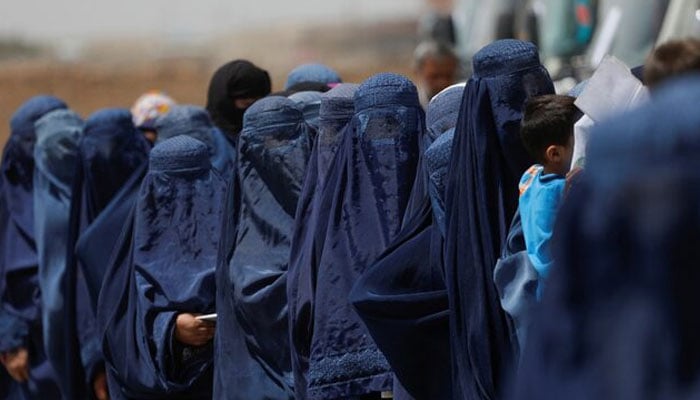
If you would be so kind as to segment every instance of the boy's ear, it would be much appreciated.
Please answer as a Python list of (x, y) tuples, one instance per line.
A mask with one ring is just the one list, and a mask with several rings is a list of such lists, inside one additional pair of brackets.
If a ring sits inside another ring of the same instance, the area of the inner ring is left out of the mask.
[(551, 145), (545, 149), (545, 157), (548, 162), (558, 162), (562, 160), (563, 154), (561, 147), (562, 146), (555, 145)]

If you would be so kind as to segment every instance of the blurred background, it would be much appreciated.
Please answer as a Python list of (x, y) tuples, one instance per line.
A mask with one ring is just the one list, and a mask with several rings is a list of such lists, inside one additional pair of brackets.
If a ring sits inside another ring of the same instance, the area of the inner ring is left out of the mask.
[(536, 42), (540, 47), (543, 59), (562, 90), (589, 76), (605, 54), (613, 54), (632, 67), (642, 63), (654, 44), (673, 37), (700, 36), (700, 0), (282, 0), (118, 0), (1, 0), (0, 5), (0, 127), (0, 143), (7, 137), (9, 116), (28, 97), (41, 93), (53, 94), (66, 100), (72, 108), (84, 115), (102, 107), (113, 106), (129, 107), (140, 94), (152, 89), (164, 90), (179, 102), (204, 105), (209, 77), (220, 64), (235, 58), (247, 58), (270, 72), (275, 90), (282, 88), (287, 72), (300, 63), (315, 61), (327, 64), (340, 72), (346, 82), (359, 82), (376, 72), (392, 71), (416, 78), (412, 67), (414, 49), (422, 40), (431, 39), (449, 43), (455, 48), (463, 64), (463, 77), (469, 76), (470, 57), (481, 47), (498, 38), (515, 37)]

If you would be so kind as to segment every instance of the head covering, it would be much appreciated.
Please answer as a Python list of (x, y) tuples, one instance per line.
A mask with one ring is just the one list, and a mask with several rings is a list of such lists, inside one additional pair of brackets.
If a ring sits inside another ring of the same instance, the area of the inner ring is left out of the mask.
[[(296, 382), (303, 382), (302, 364), (308, 364), (308, 360), (301, 360), (297, 357), (302, 354), (308, 354), (308, 343), (304, 344), (310, 318), (308, 306), (311, 300), (313, 286), (312, 277), (317, 265), (316, 248), (321, 247), (324, 237), (331, 197), (321, 198), (326, 184), (326, 179), (333, 167), (339, 144), (347, 133), (346, 127), (354, 113), (354, 95), (360, 85), (354, 84), (341, 84), (322, 96), (319, 117), (319, 130), (309, 163), (295, 218), (295, 228), (291, 245), (287, 284), (287, 288), (291, 326), (292, 363)], [(295, 387), (299, 391), (299, 383)]]
[(192, 348), (178, 342), (173, 335), (175, 320), (179, 313), (207, 314), (214, 311), (215, 295), (215, 268), (226, 184), (211, 166), (208, 149), (205, 144), (189, 136), (177, 136), (156, 145), (150, 155), (149, 170), (141, 185), (130, 229), (126, 230), (109, 270), (104, 293), (100, 298), (99, 313), (108, 372), (117, 386), (110, 386), (112, 397), (149, 398), (157, 397), (196, 398), (211, 398), (213, 345), (209, 344), (198, 348)]
[[(421, 139), (420, 144), (420, 150), (422, 156), (427, 150), (436, 139), (446, 132), (454, 128), (456, 124), (464, 90), (465, 83), (461, 83), (450, 86), (433, 97), (428, 106), (426, 117), (426, 130)], [(412, 218), (414, 214), (420, 211), (423, 207), (423, 203), (428, 195), (429, 188), (427, 172), (425, 162), (425, 157), (421, 156), (419, 163), (418, 172), (404, 217), (404, 223)]]
[(425, 160), (426, 173), (428, 177), (428, 195), (432, 205), (432, 209), (436, 224), (443, 236), (446, 232), (445, 209), (445, 204), (447, 177), (449, 172), (455, 129), (454, 127), (436, 139), (434, 143), (429, 147), (424, 156)]
[(36, 140), (35, 122), (51, 111), (68, 108), (64, 102), (54, 97), (42, 95), (31, 98), (18, 109), (10, 120), (11, 133), (3, 152), (0, 180), (0, 220), (2, 228), (0, 247), (0, 292), (2, 299), (0, 310), (0, 352), (6, 352), (23, 346), (29, 350), (30, 368), (30, 378), (28, 383), (20, 384), (13, 383), (26, 397), (53, 398), (60, 396), (53, 369), (46, 358), (40, 321), (41, 313), (37, 267), (38, 259), (36, 248), (34, 222), (33, 180), (35, 169), (34, 153)]
[(158, 118), (153, 126), (158, 134), (157, 144), (175, 136), (186, 135), (192, 137), (206, 144), (209, 150), (211, 164), (222, 176), (226, 182), (230, 178), (235, 160), (235, 153), (231, 149), (221, 131), (214, 127), (209, 115), (205, 109), (194, 105), (176, 105), (168, 113)]
[(313, 135), (315, 138), (315, 133), (318, 129), (319, 125), (319, 116), (322, 94), (321, 92), (313, 91), (302, 91), (291, 95), (288, 97), (299, 105), (303, 112), (305, 121), (313, 130)]
[(555, 92), (549, 75), (540, 62), (537, 48), (533, 44), (515, 40), (501, 40), (488, 45), (475, 54), (473, 61), (474, 75), (466, 85), (460, 116), (457, 125), (447, 183), (445, 253), (445, 275), (450, 302), (451, 318), (450, 323), (455, 397), (461, 398), (498, 398), (503, 386), (502, 375), (514, 367), (517, 351), (512, 324), (501, 308), (493, 280), (493, 271), (518, 203), (517, 184), (522, 173), (533, 163), (520, 140), (519, 131), (523, 106), (528, 97)]
[[(303, 327), (296, 333), (296, 358), (302, 362), (302, 382), (297, 382), (297, 397), (335, 398), (356, 396), (391, 389), (392, 383), (390, 367), (376, 346), (346, 299), (354, 283), (374, 259), (388, 246), (398, 233), (401, 215), (406, 205), (415, 176), (418, 157), (418, 142), (424, 129), (424, 115), (418, 99), (416, 87), (407, 78), (393, 74), (378, 74), (364, 82), (355, 94), (355, 115), (349, 124), (333, 168), (327, 180), (321, 200), (325, 204), (329, 204), (327, 228), (318, 264), (317, 269), (305, 273), (312, 278), (311, 317), (296, 316), (310, 322), (312, 330), (304, 332)], [(308, 372), (304, 373), (303, 361), (308, 359)]]
[(697, 206), (700, 201), (697, 155), (700, 150), (700, 117), (695, 106), (700, 100), (700, 80), (696, 77), (682, 79), (662, 88), (649, 104), (597, 126), (590, 138), (585, 175), (571, 191), (559, 214), (553, 249), (556, 260), (523, 357), (519, 380), (512, 398), (523, 399), (599, 398), (606, 399), (697, 399), (700, 374), (697, 340), (699, 332), (694, 306), (699, 276), (696, 268), (700, 235)]
[(325, 65), (317, 63), (309, 63), (300, 65), (293, 69), (289, 74), (285, 86), (285, 90), (288, 90), (295, 85), (306, 82), (314, 82), (326, 84), (333, 84), (342, 83), (342, 80), (338, 73), (329, 67)]
[(46, 354), (56, 373), (63, 394), (68, 398), (74, 398), (81, 395), (78, 388), (74, 386), (83, 380), (82, 369), (72, 367), (80, 364), (79, 353), (73, 344), (75, 338), (66, 336), (67, 330), (65, 324), (73, 314), (64, 304), (66, 281), (66, 256), (68, 249), (68, 235), (72, 185), (78, 161), (78, 144), (83, 132), (84, 123), (78, 115), (70, 110), (61, 109), (50, 112), (36, 122), (35, 127), (37, 140), (34, 150), (35, 169), (34, 174), (34, 225), (39, 268), (39, 280), (42, 302), (42, 321)]
[(311, 148), (309, 129), (304, 122), (302, 110), (290, 99), (275, 96), (262, 99), (247, 110), (239, 142), (238, 179), (240, 186), (241, 210), (233, 252), (217, 276), (217, 333), (216, 337), (217, 359), (214, 398), (241, 399), (265, 398), (270, 399), (288, 399), (293, 397), (294, 382), (291, 374), (286, 289), (290, 244), (294, 226), (294, 217)]
[(157, 118), (160, 116), (165, 114), (175, 105), (175, 101), (163, 92), (154, 90), (146, 93), (139, 97), (131, 108), (131, 112), (133, 117), (133, 122), (135, 126), (141, 129), (152, 129)]
[(235, 60), (221, 66), (214, 74), (210, 82), (206, 107), (215, 125), (225, 133), (230, 141), (237, 135), (242, 128), (244, 109), (240, 109), (235, 106), (235, 99), (257, 99), (268, 95), (271, 90), (271, 82), (268, 73), (246, 60)]

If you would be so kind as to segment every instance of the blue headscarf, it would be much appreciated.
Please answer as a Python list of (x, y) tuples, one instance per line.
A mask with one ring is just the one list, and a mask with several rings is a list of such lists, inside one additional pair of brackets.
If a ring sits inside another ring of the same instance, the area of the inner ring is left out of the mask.
[(650, 103), (636, 110), (599, 125), (592, 133), (588, 148), (586, 172), (571, 190), (558, 218), (553, 248), (556, 262), (528, 341), (513, 398), (524, 399), (596, 398), (603, 399), (697, 399), (700, 377), (700, 349), (696, 343), (700, 331), (695, 314), (695, 300), (700, 279), (697, 264), (700, 236), (698, 207), (700, 178), (697, 155), (700, 150), (700, 117), (696, 106), (700, 100), (700, 78), (694, 77), (670, 83), (658, 91)]
[(454, 389), (456, 398), (484, 399), (498, 398), (503, 389), (503, 375), (514, 368), (517, 346), (511, 322), (501, 308), (493, 280), (493, 271), (518, 203), (518, 181), (524, 171), (533, 163), (521, 142), (519, 133), (523, 105), (528, 97), (552, 93), (554, 89), (549, 75), (540, 62), (537, 48), (533, 44), (515, 40), (501, 40), (487, 46), (475, 54), (473, 61), (474, 75), (466, 86), (460, 115), (455, 134), (447, 186), (446, 206), (445, 275), (450, 303), (451, 317), (450, 322)]
[(291, 95), (288, 97), (299, 105), (303, 112), (305, 121), (312, 129), (312, 133), (314, 138), (319, 127), (319, 117), (321, 101), (323, 93), (315, 91), (302, 91)]
[(19, 388), (28, 398), (35, 397), (51, 399), (60, 397), (59, 389), (56, 384), (54, 372), (45, 356), (41, 323), (41, 305), (38, 272), (38, 258), (35, 241), (34, 220), (33, 181), (35, 164), (34, 159), (34, 149), (36, 141), (35, 122), (51, 111), (67, 108), (63, 101), (51, 96), (36, 96), (24, 103), (13, 115), (10, 122), (11, 133), (3, 152), (0, 180), (0, 221), (3, 230), (0, 245), (0, 274), (0, 293), (3, 297), (0, 312), (0, 352), (12, 351), (20, 347), (28, 348), (30, 364), (30, 381)]
[(419, 103), (416, 87), (407, 79), (396, 74), (379, 74), (365, 81), (355, 94), (355, 115), (349, 124), (321, 198), (322, 204), (328, 204), (325, 238), (316, 270), (306, 272), (313, 277), (312, 299), (309, 305), (311, 314), (308, 332), (298, 331), (298, 360), (308, 359), (308, 372), (302, 374), (308, 389), (308, 397), (313, 399), (355, 396), (391, 389), (392, 383), (390, 367), (366, 331), (346, 297), (356, 280), (398, 234), (401, 216), (407, 203), (416, 171), (420, 136), (424, 130), (424, 115)]
[[(423, 156), (431, 145), (431, 144), (447, 131), (454, 129), (458, 118), (465, 83), (459, 83), (451, 86), (445, 89), (432, 98), (428, 106), (426, 116), (426, 130), (422, 136), (420, 143), (420, 151)], [(428, 195), (429, 191), (429, 181), (427, 173), (426, 158), (421, 156), (419, 163), (418, 172), (404, 217), (404, 224), (422, 209), (424, 201)]]
[[(321, 248), (327, 220), (330, 197), (326, 197), (326, 202), (322, 202), (322, 194), (340, 143), (346, 133), (346, 127), (354, 113), (354, 95), (359, 85), (355, 84), (340, 84), (322, 96), (319, 119), (320, 123), (319, 130), (308, 165), (301, 196), (299, 201), (295, 218), (295, 227), (291, 245), (287, 287), (293, 367), (297, 392), (305, 393), (304, 376), (303, 372), (308, 364), (308, 344), (305, 340), (309, 331), (310, 313), (309, 305), (312, 300), (312, 289), (315, 285), (311, 271), (315, 271), (318, 260), (316, 256), (316, 248)], [(302, 359), (298, 358), (303, 355), (307, 355)]]
[(66, 308), (64, 300), (66, 283), (66, 261), (70, 206), (72, 192), (71, 188), (78, 159), (78, 144), (82, 135), (84, 123), (77, 114), (68, 110), (63, 109), (50, 112), (36, 122), (36, 144), (34, 150), (35, 169), (34, 174), (34, 198), (35, 234), (39, 265), (39, 282), (41, 287), (44, 341), (47, 357), (56, 371), (64, 398), (74, 398), (78, 395), (72, 384), (81, 378), (74, 379), (73, 374), (80, 374), (80, 369), (71, 368), (76, 364), (80, 365), (79, 354), (72, 345), (73, 338), (65, 337)]
[(189, 105), (175, 105), (165, 114), (157, 118), (155, 122), (155, 129), (158, 134), (157, 144), (178, 135), (186, 135), (194, 138), (206, 144), (210, 152), (211, 164), (227, 181), (230, 177), (235, 159), (235, 153), (231, 148), (225, 136), (219, 129), (214, 127), (209, 115), (205, 109), (197, 106)]
[(285, 85), (285, 90), (288, 90), (295, 85), (306, 82), (314, 82), (326, 84), (333, 84), (342, 83), (342, 80), (338, 73), (329, 67), (325, 65), (317, 63), (301, 64), (293, 69), (288, 75), (287, 81)]
[(79, 157), (72, 188), (69, 230), (67, 243), (66, 284), (64, 294), (66, 339), (72, 342), (66, 351), (80, 354), (80, 360), (70, 367), (76, 371), (85, 369), (83, 382), (76, 380), (72, 384), (78, 394), (81, 388), (91, 394), (93, 380), (97, 372), (104, 368), (95, 323), (97, 300), (109, 257), (134, 203), (137, 190), (146, 170), (149, 144), (142, 134), (134, 126), (130, 112), (122, 109), (104, 109), (94, 113), (86, 120), (82, 139), (79, 144)]
[(199, 314), (212, 313), (215, 307), (215, 270), (226, 184), (211, 166), (209, 150), (205, 144), (188, 136), (178, 136), (156, 145), (150, 155), (149, 170), (141, 185), (130, 228), (125, 231), (108, 274), (100, 299), (98, 315), (103, 336), (103, 347), (110, 377), (110, 392), (113, 398), (211, 398), (213, 346), (190, 347), (180, 343), (173, 337), (176, 316), (183, 312)]
[(239, 140), (238, 178), (240, 186), (241, 206), (238, 232), (230, 259), (222, 265), (217, 278), (217, 286), (219, 293), (216, 343), (217, 351), (215, 398), (240, 399), (264, 398), (269, 399), (293, 399), (293, 381), (290, 360), (286, 290), (288, 260), (295, 213), (311, 148), (308, 126), (304, 123), (302, 110), (291, 100), (283, 97), (272, 96), (258, 101), (245, 112), (244, 125)]

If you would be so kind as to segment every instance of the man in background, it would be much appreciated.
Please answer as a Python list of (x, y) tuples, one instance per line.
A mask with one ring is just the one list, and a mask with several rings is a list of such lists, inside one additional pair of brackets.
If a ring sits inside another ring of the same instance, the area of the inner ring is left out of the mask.
[(416, 72), (421, 104), (425, 108), (433, 96), (454, 83), (458, 77), (460, 63), (458, 58), (450, 46), (441, 42), (431, 41), (427, 41), (421, 43), (416, 49), (414, 56)]

